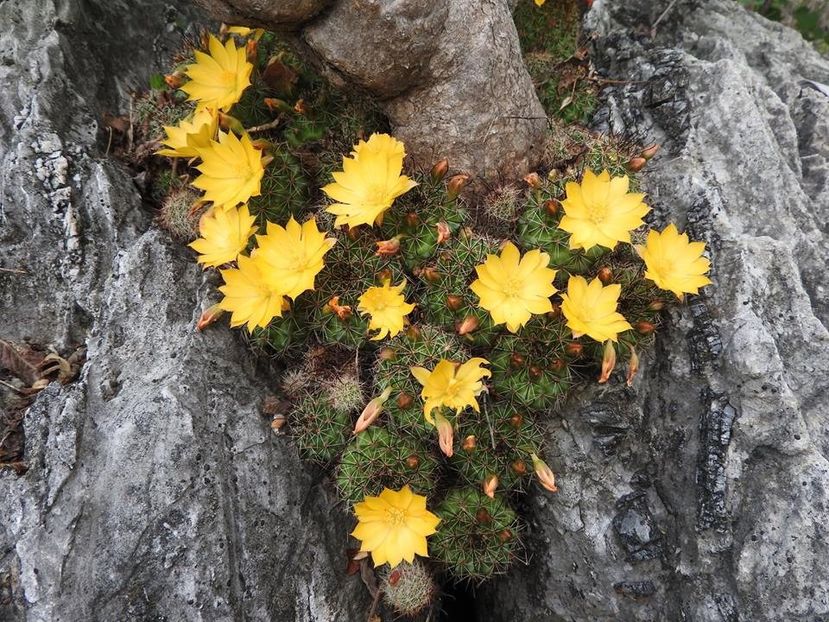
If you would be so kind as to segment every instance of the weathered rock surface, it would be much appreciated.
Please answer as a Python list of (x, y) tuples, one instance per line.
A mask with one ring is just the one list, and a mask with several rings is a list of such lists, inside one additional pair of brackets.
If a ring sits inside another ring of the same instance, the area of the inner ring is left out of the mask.
[[(333, 80), (358, 86), (377, 97), (398, 135), (417, 165), (427, 168), (442, 157), (449, 157), (452, 168), (491, 179), (503, 174), (511, 178), (528, 170), (540, 161), (547, 120), (520, 55), (517, 35), (506, 0), (397, 0), (338, 0), (309, 19), (310, 12), (297, 18), (292, 28)], [(219, 18), (236, 23), (287, 28), (284, 18), (273, 16), (294, 6), (294, 0), (196, 0)]]
[(64, 353), (85, 342), (89, 351), (79, 380), (65, 387), (55, 383), (39, 395), (25, 417), (27, 473), (22, 478), (5, 469), (0, 478), (0, 620), (58, 622), (130, 620), (356, 620), (367, 610), (359, 579), (344, 577), (343, 549), (349, 521), (287, 441), (275, 437), (258, 411), (269, 381), (252, 368), (245, 346), (224, 327), (196, 334), (193, 325), (212, 289), (186, 250), (153, 227), (126, 169), (105, 157), (106, 137), (98, 124), (104, 112), (115, 112), (130, 90), (145, 84), (151, 71), (160, 69), (181, 41), (173, 25), (193, 19), (170, 2), (147, 0), (139, 17), (128, 17), (135, 8), (130, 2), (33, 0), (25, 2), (0, 2), (0, 338), (54, 345)]
[(651, 39), (650, 27), (671, 3), (631, 0), (624, 2), (597, 1), (587, 20), (599, 37), (594, 44), (596, 64), (610, 79), (631, 81), (604, 91), (605, 105), (596, 118), (597, 128), (662, 143), (663, 149), (644, 171), (656, 226), (673, 220), (710, 245), (715, 285), (675, 314), (631, 391), (618, 385), (594, 390), (568, 406), (547, 434), (562, 490), (556, 496), (534, 495), (528, 502), (530, 564), (486, 588), (480, 600), (480, 618), (490, 621), (692, 620), (709, 622), (815, 620), (829, 617), (829, 461), (829, 293), (825, 282), (829, 250), (829, 98), (801, 81), (829, 82), (829, 61), (815, 53), (795, 32), (750, 13), (729, 0), (679, 1), (665, 16)]

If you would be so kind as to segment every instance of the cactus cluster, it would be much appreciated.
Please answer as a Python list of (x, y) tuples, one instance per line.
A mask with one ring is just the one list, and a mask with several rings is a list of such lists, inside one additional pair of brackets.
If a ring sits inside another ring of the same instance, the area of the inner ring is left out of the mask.
[[(521, 551), (519, 520), (513, 507), (518, 494), (536, 479), (549, 490), (556, 490), (552, 471), (542, 477), (537, 456), (544, 454), (542, 426), (578, 382), (596, 378), (610, 348), (634, 368), (635, 352), (649, 345), (670, 295), (645, 278), (642, 262), (627, 243), (610, 250), (596, 245), (588, 250), (570, 249), (570, 235), (560, 228), (567, 182), (579, 179), (584, 169), (630, 172), (631, 150), (604, 138), (591, 139), (574, 157), (570, 143), (552, 146), (548, 169), (487, 193), (479, 205), (468, 205), (461, 192), (469, 176), (448, 174), (449, 164), (443, 159), (427, 171), (410, 171), (417, 185), (368, 226), (335, 228), (320, 192), (358, 137), (384, 127), (374, 111), (324, 85), (276, 36), (267, 33), (247, 42), (248, 58), (254, 58), (253, 85), (220, 121), (228, 132), (256, 126), (257, 140), (268, 160), (259, 191), (248, 203), (261, 235), (269, 224), (311, 218), (335, 241), (309, 291), (285, 299), (286, 310), (265, 324), (244, 332), (253, 347), (274, 357), (283, 367), (279, 393), (291, 404), (286, 427), (304, 457), (332, 469), (340, 496), (350, 507), (385, 490), (409, 486), (414, 493), (425, 496), (441, 522), (429, 542), (430, 564), (420, 561), (383, 570), (380, 578), (385, 601), (403, 615), (414, 615), (429, 606), (437, 594), (435, 572), (478, 582), (506, 569)], [(557, 270), (549, 312), (536, 314), (517, 331), (496, 324), (469, 285), (479, 277), (478, 268), (499, 250), (507, 235), (524, 251), (539, 249), (549, 256), (549, 268)], [(476, 408), (444, 411), (452, 426), (452, 439), (442, 438), (425, 418), (421, 382), (412, 373), (413, 366), (432, 370), (442, 361), (460, 363), (482, 356), (492, 374)], [(583, 335), (575, 336), (562, 312), (562, 295), (572, 275), (622, 285), (619, 309), (634, 328), (603, 344)], [(375, 340), (359, 301), (366, 291), (388, 282), (405, 285), (405, 301), (415, 304), (401, 333)], [(159, 219), (175, 238), (187, 241), (195, 237), (194, 192), (178, 187), (168, 192)], [(173, 88), (144, 102), (182, 102), (181, 94)], [(170, 112), (162, 109), (140, 113), (151, 124)], [(195, 172), (181, 161), (177, 175), (185, 180)]]

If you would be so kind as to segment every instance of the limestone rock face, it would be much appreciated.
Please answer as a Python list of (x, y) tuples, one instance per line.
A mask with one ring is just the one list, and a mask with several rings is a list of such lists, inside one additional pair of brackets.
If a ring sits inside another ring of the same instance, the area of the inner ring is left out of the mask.
[(603, 91), (604, 106), (595, 119), (597, 128), (662, 143), (662, 150), (643, 172), (656, 227), (673, 221), (710, 245), (715, 286), (674, 314), (631, 391), (618, 385), (593, 390), (566, 407), (547, 435), (562, 490), (556, 495), (537, 494), (528, 501), (530, 564), (490, 586), (481, 602), (482, 619), (498, 621), (690, 620), (706, 622), (816, 620), (829, 615), (829, 541), (824, 530), (829, 518), (829, 332), (829, 293), (825, 281), (829, 256), (829, 98), (803, 80), (829, 84), (829, 62), (811, 49), (796, 32), (758, 17), (725, 0), (677, 2), (650, 37), (650, 28), (670, 2), (596, 1), (587, 21), (596, 33), (594, 60), (609, 79), (630, 81)]
[(345, 576), (344, 546), (349, 520), (286, 438), (276, 438), (259, 412), (269, 382), (254, 369), (244, 344), (225, 327), (195, 334), (193, 325), (215, 284), (209, 285), (187, 251), (153, 226), (127, 170), (105, 156), (107, 134), (98, 126), (104, 112), (115, 112), (130, 90), (146, 85), (150, 73), (164, 66), (181, 41), (172, 24), (197, 19), (169, 2), (147, 0), (138, 17), (131, 2), (28, 0), (0, 4), (0, 338), (52, 345), (65, 352), (85, 343), (88, 357), (77, 381), (64, 387), (56, 383), (41, 393), (25, 416), (27, 473), (21, 477), (6, 469), (0, 471), (0, 617), (5, 621), (57, 622), (131, 620), (357, 620), (367, 608), (360, 580)]

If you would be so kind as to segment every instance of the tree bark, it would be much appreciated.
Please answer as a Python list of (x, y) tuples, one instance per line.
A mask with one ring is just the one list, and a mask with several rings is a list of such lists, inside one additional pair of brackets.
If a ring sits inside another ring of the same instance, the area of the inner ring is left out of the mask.
[(321, 61), (330, 79), (362, 88), (376, 97), (392, 123), (395, 135), (406, 143), (407, 151), (418, 165), (427, 166), (442, 157), (449, 157), (453, 168), (487, 179), (520, 177), (540, 161), (547, 120), (522, 60), (516, 31), (507, 0), (337, 0), (330, 2), (323, 0), (270, 0), (196, 0), (217, 18), (229, 23), (295, 31), (306, 48)]

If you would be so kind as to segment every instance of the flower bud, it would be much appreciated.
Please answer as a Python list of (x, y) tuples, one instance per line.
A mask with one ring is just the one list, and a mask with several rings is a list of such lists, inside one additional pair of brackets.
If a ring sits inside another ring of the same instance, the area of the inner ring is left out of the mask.
[(551, 310), (547, 314), (552, 318), (559, 318), (562, 314), (561, 307), (559, 303), (551, 303)]
[(630, 352), (630, 356), (628, 370), (626, 380), (628, 387), (632, 386), (634, 377), (635, 377), (639, 369), (639, 359), (637, 354), (633, 346), (629, 346)]
[(498, 533), (499, 540), (503, 543), (505, 543), (511, 540), (513, 536), (512, 532), (508, 529), (504, 529)]
[(201, 331), (205, 328), (219, 319), (225, 312), (224, 310), (220, 308), (218, 303), (209, 307), (204, 311), (202, 313), (197, 321), (196, 328), (197, 331)]
[(575, 358), (577, 358), (581, 356), (583, 352), (583, 345), (577, 341), (573, 341), (568, 343), (565, 347), (565, 351), (568, 356)]
[(178, 71), (164, 76), (164, 80), (168, 87), (175, 90), (181, 87), (186, 81), (186, 77), (184, 73), (185, 72)]
[(281, 99), (277, 98), (271, 98), (267, 97), (263, 99), (263, 102), (270, 112), (290, 112), (294, 109), (285, 101)]
[(647, 159), (640, 157), (633, 157), (627, 164), (627, 169), (631, 172), (637, 172), (641, 170), (647, 163)]
[(449, 166), (449, 162), (447, 158), (443, 158), (436, 162), (433, 166), (430, 172), (431, 177), (434, 182), (438, 182), (442, 180), (448, 172)]
[(389, 574), (387, 580), (388, 584), (393, 587), (397, 585), (402, 577), (402, 572), (397, 569), (393, 569)]
[(257, 60), (258, 52), (258, 41), (254, 39), (247, 40), (245, 49), (246, 53), (246, 58), (248, 62), (252, 64), (256, 64)]
[(422, 331), (418, 326), (414, 325), (410, 325), (405, 332), (406, 337), (411, 341), (415, 341), (421, 338)]
[(645, 321), (640, 321), (635, 324), (634, 323), (634, 327), (640, 334), (647, 335), (651, 334), (657, 329), (653, 323)]
[(456, 329), (458, 334), (462, 336), (470, 333), (476, 330), (479, 326), (479, 320), (474, 316), (471, 315), (466, 317), (456, 325)]
[(528, 184), (529, 187), (533, 189), (540, 189), (542, 186), (542, 181), (539, 175), (535, 172), (531, 172), (523, 177), (523, 181)]
[(411, 469), (415, 469), (419, 467), (420, 463), (420, 457), (413, 453), (408, 456), (406, 460), (407, 467)]
[(384, 403), (386, 402), (391, 394), (391, 388), (387, 387), (379, 396), (372, 399), (366, 406), (358, 418), (353, 431), (354, 435), (358, 434), (368, 428), (379, 417), (382, 412)]
[(450, 178), (447, 183), (447, 197), (449, 200), (453, 200), (457, 198), (463, 188), (467, 185), (471, 178), (469, 174), (457, 174)]
[(492, 521), (492, 517), (490, 513), (484, 508), (480, 508), (476, 513), (476, 521), (481, 524), (488, 524)]
[(404, 216), (404, 221), (407, 226), (411, 228), (418, 226), (421, 222), (419, 216), (414, 212), (409, 212)]
[(440, 280), (440, 274), (435, 266), (427, 266), (421, 269), (420, 276), (425, 280), (433, 283)]
[(561, 208), (561, 205), (559, 201), (555, 199), (549, 199), (544, 202), (543, 206), (546, 211), (549, 215), (553, 216), (557, 215)]
[(350, 240), (355, 241), (359, 239), (360, 234), (360, 230), (358, 226), (353, 226), (345, 225), (345, 232), (347, 236)]
[(512, 469), (517, 475), (522, 476), (527, 473), (527, 466), (524, 460), (519, 459), (512, 462), (511, 467)]
[(531, 456), (535, 473), (541, 485), (547, 490), (554, 493), (558, 491), (555, 481), (555, 476), (553, 472), (546, 463), (542, 460), (533, 452)]
[(604, 265), (598, 272), (597, 276), (602, 283), (606, 285), (610, 283), (613, 278), (613, 274), (612, 270), (608, 267)]
[(523, 423), (524, 419), (523, 414), (517, 413), (510, 417), (510, 423), (513, 427), (517, 429), (521, 427)]
[(224, 130), (233, 132), (233, 133), (241, 136), (245, 133), (245, 129), (240, 120), (220, 110), (218, 112), (218, 122), (220, 127)]
[(452, 294), (446, 296), (446, 304), (449, 309), (453, 311), (459, 310), (463, 305), (463, 298), (460, 296)]
[(608, 339), (605, 343), (602, 365), (601, 374), (598, 380), (600, 384), (606, 383), (610, 377), (616, 363), (616, 350), (612, 341)]
[(648, 309), (654, 311), (660, 311), (664, 308), (665, 304), (663, 301), (659, 300), (654, 300), (648, 305)]
[(278, 414), (273, 417), (271, 423), (271, 427), (274, 432), (278, 432), (286, 424), (287, 420), (286, 416), (283, 414)]
[(518, 353), (513, 352), (510, 356), (510, 363), (511, 367), (516, 368), (516, 369), (524, 366), (525, 362), (525, 357)]
[(654, 143), (649, 146), (644, 148), (640, 153), (640, 156), (646, 160), (651, 160), (659, 150), (661, 145)]
[(451, 238), (451, 232), (447, 223), (443, 221), (441, 221), (436, 224), (437, 230), (437, 244), (441, 244), (445, 242)]
[(396, 359), (396, 351), (389, 347), (384, 347), (379, 351), (378, 356), (379, 359), (385, 361), (391, 361)]
[(336, 314), (341, 321), (344, 321), (350, 318), (352, 314), (351, 306), (347, 305), (339, 305), (339, 296), (333, 296), (326, 305), (327, 310), (332, 313)]
[(294, 112), (300, 115), (304, 116), (307, 112), (307, 107), (304, 99), (299, 98), (293, 107)]
[(376, 282), (382, 284), (380, 285), (385, 285), (386, 282), (390, 282), (392, 280), (393, 274), (390, 269), (387, 268), (380, 271), (376, 274)]
[(482, 489), (484, 494), (486, 494), (489, 498), (494, 499), (496, 490), (498, 486), (499, 481), (496, 475), (492, 474), (485, 479), (482, 484)]
[(540, 367), (536, 365), (531, 365), (529, 369), (529, 375), (533, 378), (537, 378), (541, 377), (543, 373), (543, 369)]
[(550, 367), (553, 371), (559, 372), (566, 368), (567, 365), (566, 361), (561, 358), (556, 358), (551, 362)]
[(376, 256), (385, 257), (396, 255), (400, 249), (400, 236), (396, 236), (388, 240), (376, 242), (377, 247)]
[(477, 444), (476, 441), (476, 437), (473, 435), (469, 435), (462, 441), (462, 449), (467, 453), (472, 453), (475, 449)]
[(451, 423), (441, 414), (437, 414), (434, 419), (435, 421), (435, 426), (438, 431), (440, 449), (446, 456), (451, 458), (453, 454), (453, 428)]
[(396, 399), (396, 403), (399, 409), (407, 409), (413, 404), (414, 400), (412, 396), (405, 392), (401, 392)]

